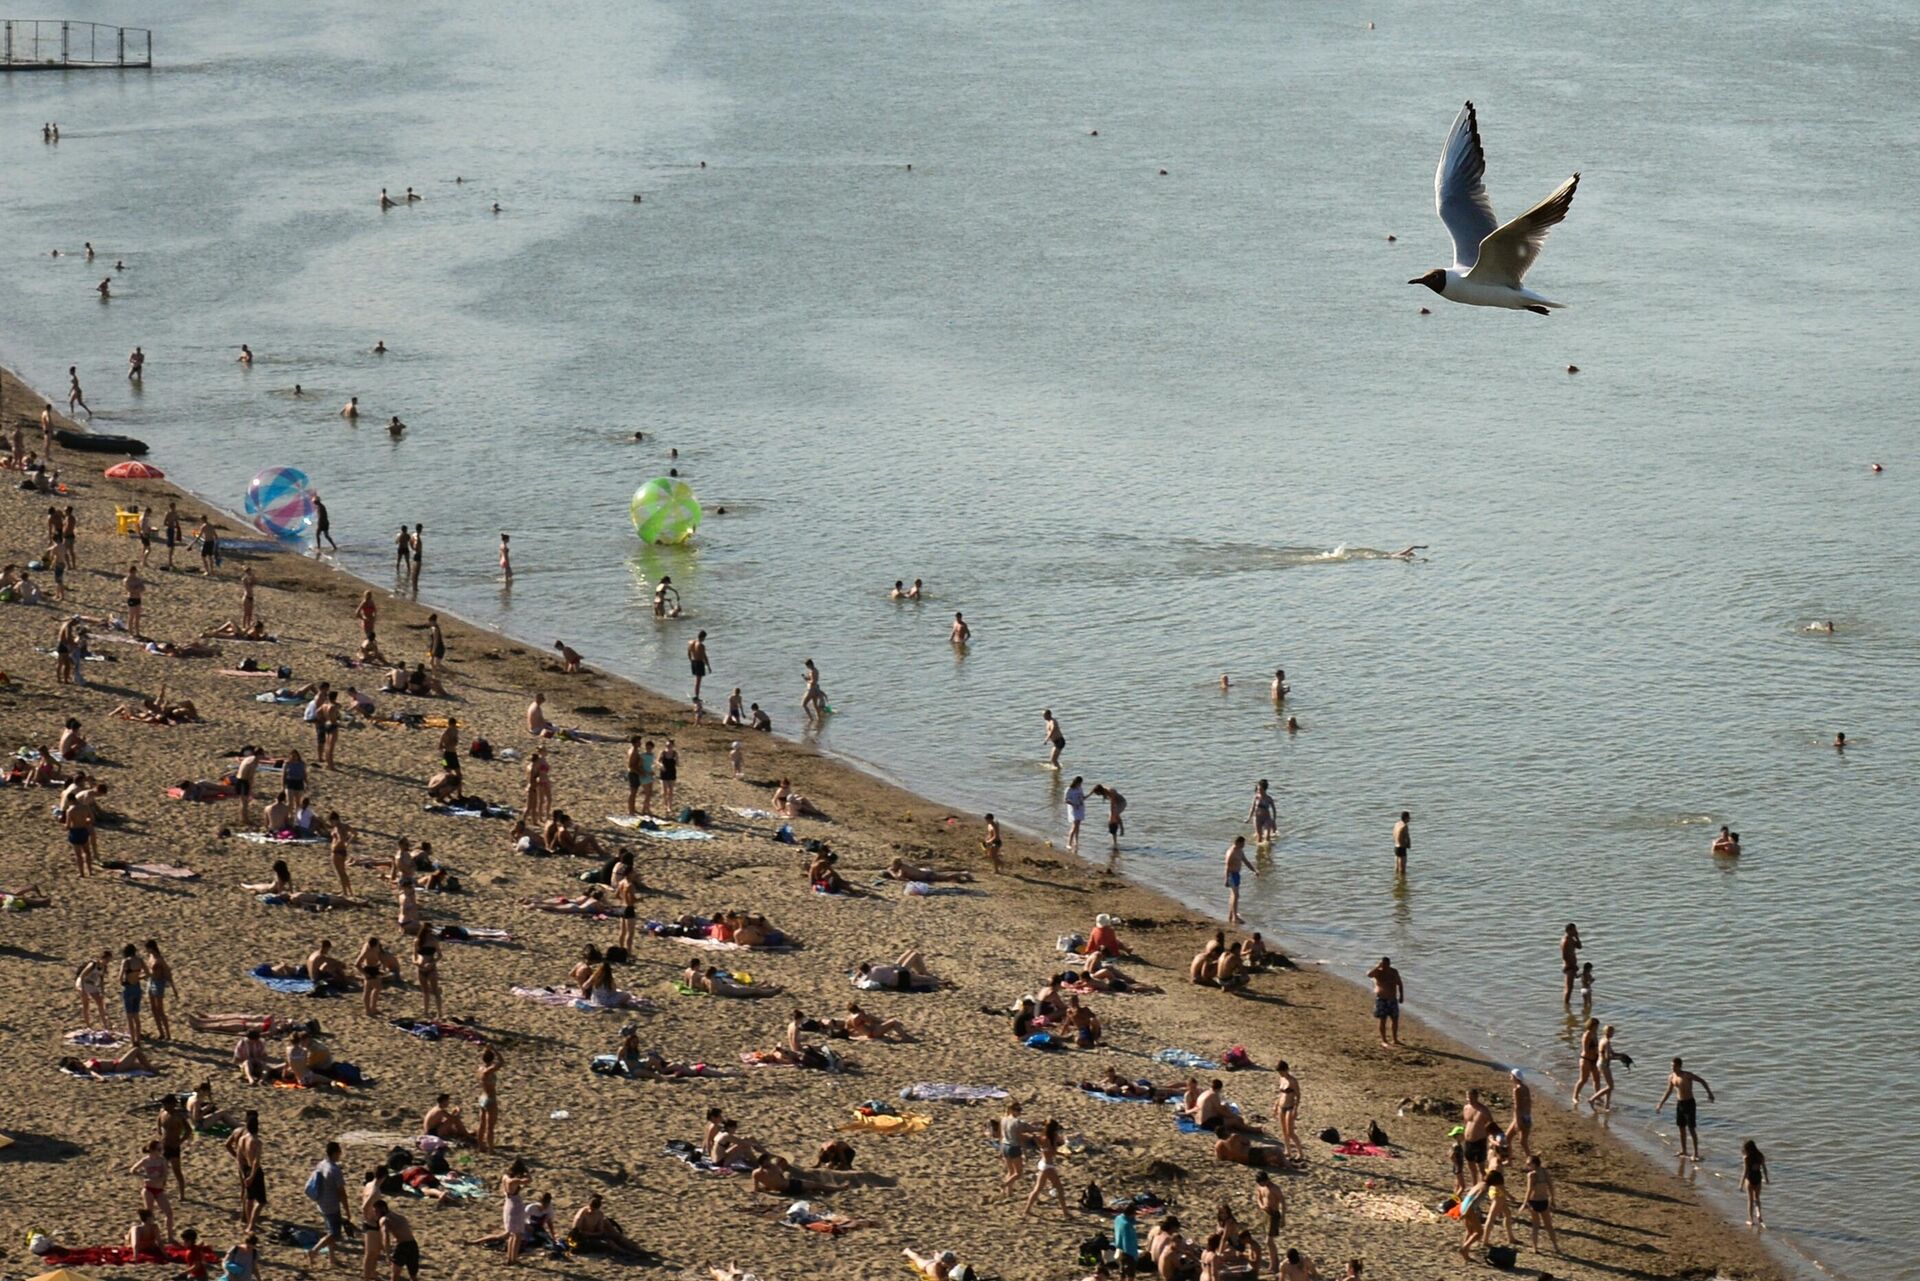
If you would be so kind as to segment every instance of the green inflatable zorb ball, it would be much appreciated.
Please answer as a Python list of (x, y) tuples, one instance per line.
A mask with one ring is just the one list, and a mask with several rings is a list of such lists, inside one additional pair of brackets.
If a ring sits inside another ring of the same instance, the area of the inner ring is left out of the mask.
[(699, 526), (702, 515), (700, 506), (687, 482), (674, 478), (661, 477), (647, 481), (636, 490), (630, 505), (630, 513), (635, 532), (643, 542), (658, 544), (674, 544), (687, 541)]

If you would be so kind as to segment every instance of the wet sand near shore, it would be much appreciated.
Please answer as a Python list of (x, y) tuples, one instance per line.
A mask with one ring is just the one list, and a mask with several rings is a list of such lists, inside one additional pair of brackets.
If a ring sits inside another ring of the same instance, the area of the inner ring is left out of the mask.
[[(73, 1246), (122, 1242), (140, 1189), (126, 1170), (152, 1135), (158, 1097), (211, 1078), (223, 1107), (259, 1109), (269, 1188), (262, 1252), (270, 1266), (307, 1267), (280, 1227), (319, 1225), (301, 1189), (326, 1140), (353, 1132), (412, 1136), (437, 1091), (474, 1111), (477, 1046), (416, 1038), (361, 1013), (358, 997), (282, 996), (247, 977), (257, 962), (299, 962), (323, 936), (349, 957), (370, 934), (398, 949), (393, 898), (371, 868), (353, 868), (354, 888), (373, 905), (318, 913), (264, 905), (242, 887), (285, 856), (299, 889), (332, 889), (325, 845), (263, 846), (216, 834), (238, 819), (237, 803), (169, 800), (168, 786), (223, 775), (243, 742), (313, 755), (300, 707), (256, 702), (260, 691), (317, 680), (356, 685), (386, 711), (458, 717), (462, 738), (532, 752), (523, 712), (539, 689), (554, 720), (606, 741), (548, 743), (555, 801), (609, 847), (632, 848), (645, 885), (643, 920), (737, 908), (762, 912), (801, 945), (782, 954), (712, 953), (642, 933), (616, 981), (658, 1009), (592, 1013), (513, 998), (511, 986), (561, 984), (584, 944), (612, 944), (619, 923), (555, 916), (519, 905), (522, 899), (578, 893), (590, 860), (518, 854), (502, 821), (424, 813), (438, 730), (346, 725), (335, 771), (312, 771), (316, 812), (339, 811), (360, 833), (359, 854), (388, 855), (397, 836), (426, 841), (459, 874), (459, 891), (421, 896), (426, 921), (509, 930), (512, 942), (443, 948), (445, 1007), (501, 1048), (501, 1152), (455, 1159), (490, 1186), (477, 1203), (443, 1207), (401, 1197), (432, 1275), (483, 1275), (502, 1258), (466, 1242), (500, 1227), (499, 1173), (520, 1156), (565, 1217), (593, 1194), (653, 1256), (644, 1273), (679, 1277), (731, 1262), (771, 1278), (907, 1276), (900, 1249), (952, 1250), (987, 1277), (1082, 1278), (1075, 1247), (1107, 1224), (1075, 1207), (1089, 1179), (1112, 1200), (1149, 1190), (1170, 1200), (1190, 1235), (1205, 1236), (1222, 1204), (1253, 1226), (1252, 1171), (1212, 1161), (1212, 1138), (1179, 1134), (1167, 1106), (1097, 1102), (1071, 1084), (1115, 1067), (1127, 1078), (1178, 1079), (1150, 1055), (1175, 1046), (1212, 1059), (1243, 1044), (1259, 1069), (1224, 1075), (1230, 1099), (1262, 1119), (1274, 1101), (1273, 1061), (1287, 1058), (1303, 1085), (1304, 1172), (1278, 1175), (1290, 1207), (1283, 1237), (1334, 1276), (1355, 1256), (1371, 1277), (1459, 1277), (1458, 1226), (1429, 1212), (1451, 1192), (1446, 1136), (1468, 1087), (1481, 1087), (1507, 1120), (1501, 1068), (1411, 1021), (1402, 1051), (1380, 1050), (1362, 991), (1311, 968), (1258, 975), (1244, 995), (1188, 986), (1185, 966), (1218, 923), (1038, 843), (1010, 836), (1004, 877), (979, 860), (980, 823), (780, 739), (694, 723), (688, 707), (595, 672), (560, 676), (550, 655), (447, 619), (446, 700), (378, 694), (381, 672), (342, 666), (360, 639), (352, 610), (365, 584), (298, 554), (245, 553), (207, 580), (189, 549), (170, 574), (156, 545), (145, 603), (147, 635), (181, 643), (238, 612), (242, 564), (259, 575), (258, 610), (278, 643), (219, 642), (218, 658), (165, 658), (98, 627), (88, 688), (55, 686), (50, 648), (64, 614), (118, 615), (136, 540), (114, 537), (114, 507), (178, 497), (166, 485), (102, 480), (111, 458), (58, 451), (67, 499), (18, 492), (12, 473), (0, 509), (0, 562), (37, 558), (49, 502), (74, 504), (82, 528), (66, 606), (0, 604), (0, 743), (49, 746), (72, 715), (99, 747), (113, 821), (99, 836), (104, 858), (191, 867), (195, 880), (77, 879), (45, 791), (0, 788), (0, 887), (40, 886), (53, 905), (0, 916), (0, 1134), (0, 1235), (10, 1276), (39, 1271), (22, 1247), (31, 1229)], [(1557, 1179), (1564, 1257), (1522, 1249), (1520, 1274), (1583, 1278), (1781, 1275), (1761, 1246), (1596, 1123), (1537, 1100), (1533, 1141)], [(792, 1198), (756, 1195), (743, 1177), (699, 1174), (661, 1152), (668, 1139), (697, 1140), (710, 1105), (801, 1168), (866, 1099), (931, 1117), (915, 1135), (849, 1134), (861, 1170), (886, 1183), (806, 1199), (872, 1225), (832, 1237), (779, 1224)], [(82, 1026), (72, 975), (89, 951), (157, 937), (175, 969), (174, 1041), (151, 1046), (159, 1077), (99, 1083), (59, 1073), (63, 1032)], [(1104, 911), (1147, 961), (1122, 966), (1166, 993), (1089, 998), (1107, 1032), (1100, 1048), (1044, 1053), (1016, 1044), (1003, 1010), (1063, 965), (1055, 943)], [(739, 1068), (741, 1051), (776, 1047), (793, 1008), (824, 1020), (853, 1000), (913, 1032), (908, 1044), (832, 1041), (855, 1065), (843, 1074), (769, 1067), (718, 1080), (645, 1083), (591, 1074), (589, 1059), (613, 1051), (626, 1022), (670, 1057)], [(1043, 1205), (1030, 1220), (997, 1197), (1001, 1166), (984, 1133), (1000, 1103), (901, 1102), (914, 1081), (998, 1086), (1022, 1101), (1028, 1121), (1057, 1117), (1074, 1141), (1063, 1170), (1070, 1214)], [(188, 1032), (186, 1013), (234, 1011), (320, 1021), (326, 1047), (375, 1082), (355, 1091), (245, 1088), (228, 1065), (234, 1036)], [(680, 801), (714, 815), (713, 840), (648, 840), (605, 820), (624, 809), (624, 736), (635, 731), (680, 745)], [(217, 1138), (187, 1146), (188, 1196), (175, 1215), (221, 1251), (233, 1242), (237, 1186)], [(813, 894), (802, 849), (772, 841), (769, 795), (785, 776), (828, 817), (792, 823), (798, 838), (829, 842), (858, 897)], [(917, 947), (949, 986), (933, 993), (855, 992), (847, 976), (859, 960), (888, 960)], [(745, 971), (782, 994), (762, 1001), (679, 996), (671, 981), (691, 958)], [(894, 857), (974, 869), (975, 884), (921, 898), (874, 880)], [(378, 590), (380, 642), (390, 657), (423, 658), (427, 608)], [(111, 708), (158, 691), (196, 703), (200, 724), (166, 727), (112, 719)], [(463, 759), (469, 792), (518, 808), (521, 765)], [(1394, 1157), (1335, 1160), (1318, 1131), (1361, 1137), (1372, 1119), (1390, 1132)], [(793, 690), (751, 691), (784, 729), (798, 723), (798, 656)], [(527, 1256), (522, 1266), (613, 1276), (637, 1265), (591, 1256), (555, 1265)], [(292, 681), (221, 675), (246, 657), (293, 670)], [(349, 1184), (391, 1144), (378, 1140), (346, 1151)], [(429, 542), (426, 596), (438, 561), (493, 553)], [(1394, 1115), (1400, 1099), (1448, 1099), (1448, 1115)], [(387, 1015), (420, 1012), (412, 982), (382, 998)], [(6, 431), (31, 395), (8, 377)], [(1551, 938), (1537, 946), (1543, 982), (1557, 982)], [(746, 780), (733, 780), (725, 748), (740, 738)], [(1658, 1080), (1644, 1071), (1621, 1087), (1646, 1093)], [(724, 705), (724, 669), (708, 699)]]

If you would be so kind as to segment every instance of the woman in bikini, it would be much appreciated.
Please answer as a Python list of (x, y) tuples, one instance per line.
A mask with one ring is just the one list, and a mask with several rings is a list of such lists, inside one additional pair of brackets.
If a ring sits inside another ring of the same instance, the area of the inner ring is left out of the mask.
[(149, 938), (144, 945), (148, 1004), (155, 1026), (156, 1036), (162, 1041), (171, 1040), (170, 1027), (166, 1005), (168, 989), (174, 984), (170, 965), (162, 956), (157, 940)]
[(551, 802), (550, 768), (543, 749), (536, 749), (529, 757), (525, 767), (526, 788), (523, 815), (528, 821), (544, 820), (549, 814)]
[(347, 869), (349, 846), (357, 841), (357, 836), (343, 819), (335, 812), (330, 811), (326, 819), (328, 831), (330, 861), (335, 872), (342, 896), (351, 896), (352, 890)]
[(1279, 1090), (1272, 1113), (1281, 1123), (1283, 1150), (1289, 1159), (1305, 1162), (1304, 1152), (1296, 1132), (1296, 1127), (1301, 1095), (1301, 1089), (1287, 1062), (1283, 1060), (1276, 1063)]
[(1560, 1249), (1552, 1217), (1553, 1197), (1553, 1184), (1551, 1175), (1545, 1170), (1540, 1157), (1536, 1154), (1529, 1157), (1526, 1164), (1525, 1205), (1530, 1217), (1532, 1248), (1537, 1253), (1540, 1229), (1545, 1226), (1553, 1250), (1557, 1253)]
[(173, 1208), (166, 1189), (169, 1166), (159, 1139), (147, 1143), (143, 1156), (127, 1169), (127, 1173), (141, 1176), (143, 1183), (141, 1195), (142, 1208), (150, 1215), (157, 1209), (163, 1216), (166, 1240), (170, 1242), (175, 1239)]
[(422, 1018), (444, 1018), (444, 1005), (438, 968), (440, 951), (434, 927), (429, 924), (421, 927), (416, 938), (412, 960), (416, 968), (416, 976), (423, 1003)]
[(678, 757), (677, 747), (670, 737), (659, 752), (657, 760), (663, 804), (670, 815), (673, 811), (675, 786), (677, 779)]
[(370, 935), (355, 959), (355, 965), (363, 979), (363, 1012), (372, 1018), (379, 1015), (379, 999), (383, 986), (382, 978), (389, 956), (377, 936)]
[(1049, 1118), (1044, 1125), (1037, 1141), (1038, 1153), (1035, 1182), (1023, 1210), (1023, 1218), (1029, 1216), (1044, 1190), (1051, 1186), (1063, 1218), (1072, 1218), (1058, 1170), (1061, 1147), (1064, 1141), (1063, 1129), (1057, 1119)]
[(484, 1150), (493, 1150), (495, 1141), (499, 1111), (497, 1094), (500, 1059), (498, 1052), (490, 1046), (482, 1050), (479, 1065), (476, 1072), (479, 1090), (478, 1104), (479, 1116), (475, 1137), (476, 1144)]
[(1748, 1226), (1765, 1227), (1761, 1199), (1761, 1187), (1771, 1181), (1766, 1158), (1755, 1142), (1750, 1139), (1742, 1143), (1742, 1172), (1741, 1185), (1746, 1194), (1748, 1206)]

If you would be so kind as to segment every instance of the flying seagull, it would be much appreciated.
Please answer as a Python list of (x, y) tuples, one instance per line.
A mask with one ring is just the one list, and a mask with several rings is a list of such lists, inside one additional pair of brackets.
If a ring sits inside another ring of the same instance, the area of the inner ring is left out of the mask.
[(1533, 209), (1503, 225), (1497, 224), (1484, 183), (1485, 163), (1474, 104), (1468, 100), (1454, 123), (1446, 140), (1435, 177), (1436, 207), (1454, 245), (1454, 267), (1433, 270), (1407, 283), (1426, 286), (1447, 300), (1468, 305), (1522, 309), (1544, 316), (1562, 305), (1523, 287), (1522, 280), (1539, 255), (1548, 231), (1566, 217), (1581, 175), (1577, 172)]

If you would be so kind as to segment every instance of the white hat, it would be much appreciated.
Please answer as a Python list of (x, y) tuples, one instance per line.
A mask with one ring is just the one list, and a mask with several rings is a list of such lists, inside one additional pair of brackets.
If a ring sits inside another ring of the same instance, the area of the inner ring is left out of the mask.
[(1103, 927), (1111, 927), (1114, 923), (1113, 919), (1109, 914), (1101, 913), (1096, 918), (1096, 925)]

